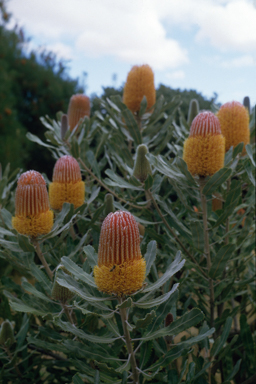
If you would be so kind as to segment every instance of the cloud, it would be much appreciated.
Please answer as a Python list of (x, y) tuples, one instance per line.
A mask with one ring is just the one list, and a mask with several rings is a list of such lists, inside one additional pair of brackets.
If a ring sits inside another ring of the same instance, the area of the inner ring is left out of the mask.
[(176, 40), (167, 36), (164, 28), (156, 12), (154, 1), (122, 0), (88, 0), (56, 1), (45, 0), (36, 4), (33, 0), (23, 0), (21, 5), (20, 0), (11, 0), (10, 4), (15, 13), (29, 29), (33, 34), (40, 35), (45, 39), (60, 40), (73, 45), (79, 53), (89, 57), (101, 57), (112, 56), (124, 62), (132, 64), (140, 64), (147, 63), (155, 69), (175, 68), (188, 62), (188, 54), (186, 49)]
[(221, 66), (225, 68), (238, 68), (255, 66), (256, 68), (256, 61), (252, 56), (248, 55), (243, 55), (245, 56), (242, 56), (228, 60), (225, 60), (221, 62)]
[(182, 70), (176, 70), (178, 71), (174, 71), (166, 74), (166, 77), (171, 80), (175, 80), (179, 79), (177, 80), (184, 79), (185, 77), (185, 72)]

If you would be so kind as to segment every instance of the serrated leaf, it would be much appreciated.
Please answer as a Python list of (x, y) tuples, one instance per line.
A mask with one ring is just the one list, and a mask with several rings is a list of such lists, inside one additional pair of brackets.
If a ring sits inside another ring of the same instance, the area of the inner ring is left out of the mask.
[(244, 143), (240, 143), (234, 148), (233, 153), (233, 158), (235, 158), (238, 154), (242, 152), (244, 147)]
[(197, 185), (195, 181), (195, 180), (191, 174), (188, 170), (186, 162), (181, 158), (179, 156), (176, 160), (176, 163), (178, 167), (186, 176), (188, 180), (191, 185), (196, 187)]
[[(169, 265), (166, 271), (155, 283), (150, 285), (144, 289), (144, 292), (150, 292), (159, 288), (171, 277), (183, 267), (185, 263), (185, 259), (183, 260), (181, 260), (181, 253), (182, 252), (178, 251), (173, 262)], [(141, 299), (138, 301), (142, 301)]]
[(33, 264), (31, 264), (30, 269), (32, 276), (39, 282), (40, 282), (45, 291), (50, 295), (51, 293), (52, 287), (52, 283), (46, 275), (37, 265)]
[(224, 382), (223, 384), (227, 384), (231, 382), (230, 381), (239, 371), (242, 360), (241, 358), (240, 360), (238, 360), (230, 374), (229, 374), (227, 378)]
[(67, 270), (73, 275), (77, 278), (89, 285), (93, 287), (97, 287), (92, 276), (86, 273), (83, 269), (78, 266), (71, 260), (68, 257), (64, 256), (61, 259), (62, 263)]
[(116, 308), (122, 308), (120, 309), (126, 308), (130, 308), (133, 304), (133, 299), (132, 301), (131, 297), (128, 297), (127, 299), (122, 302), (122, 303), (117, 305)]
[(65, 331), (71, 333), (80, 339), (88, 340), (89, 341), (93, 343), (99, 343), (108, 344), (113, 342), (116, 340), (120, 339), (121, 337), (112, 338), (112, 337), (101, 336), (97, 336), (92, 334), (88, 334), (68, 322), (64, 322), (59, 319), (55, 319), (55, 324)]
[(35, 248), (34, 247), (29, 241), (28, 237), (18, 234), (18, 242), (21, 249), (25, 252), (35, 252)]
[[(134, 306), (145, 309), (150, 308), (154, 308), (152, 307), (158, 306), (168, 300), (173, 293), (175, 292), (179, 285), (178, 282), (176, 285), (175, 283), (172, 289), (172, 290), (163, 295), (160, 296), (154, 299), (148, 299), (147, 294), (136, 302), (134, 302)], [(141, 300), (145, 299), (144, 300), (144, 301)]]
[(212, 347), (211, 352), (211, 356), (213, 357), (217, 355), (219, 353), (227, 339), (232, 325), (232, 318), (230, 317), (228, 317), (226, 321), (223, 329), (221, 335), (215, 341)]
[(147, 251), (145, 255), (144, 256), (146, 263), (146, 276), (149, 274), (151, 267), (156, 257), (157, 245), (156, 241), (154, 240), (153, 240), (149, 242), (147, 246)]
[(125, 370), (126, 372), (129, 371), (130, 367), (130, 356), (132, 355), (129, 355), (127, 361), (125, 363), (115, 370), (115, 371), (119, 373), (123, 373)]
[(152, 321), (155, 316), (156, 318), (156, 314), (154, 310), (153, 310), (149, 313), (147, 313), (146, 317), (142, 319), (137, 320), (137, 322), (135, 324), (135, 329), (140, 330), (138, 329), (145, 328), (152, 322)]
[(168, 335), (171, 336), (176, 335), (197, 324), (204, 319), (204, 315), (198, 308), (194, 308), (189, 312), (184, 315), (180, 318), (172, 323), (167, 327), (164, 327), (156, 331), (146, 334), (141, 338), (135, 339), (133, 340), (141, 340), (146, 341), (160, 337), (163, 337)]
[(47, 302), (51, 302), (53, 301), (41, 292), (37, 290), (34, 286), (27, 281), (23, 279), (22, 286), (26, 291), (31, 293), (32, 295), (41, 299)]
[(8, 228), (12, 230), (13, 229), (12, 224), (12, 216), (10, 212), (4, 208), (1, 208), (1, 216), (3, 221)]
[(97, 265), (98, 257), (98, 256), (94, 249), (91, 245), (86, 245), (88, 246), (83, 247), (83, 250), (86, 255), (87, 259), (88, 262), (92, 269)]
[(225, 268), (229, 259), (230, 259), (232, 255), (235, 251), (236, 247), (234, 244), (229, 244), (224, 246), (223, 246), (214, 257), (213, 260), (211, 268), (209, 274), (211, 278), (216, 279), (222, 275), (223, 271)]
[(5, 296), (10, 300), (9, 302), (11, 307), (14, 311), (26, 313), (30, 313), (41, 316), (44, 316), (45, 314), (44, 310), (40, 310), (36, 309), (29, 305), (23, 302), (19, 299), (14, 296), (7, 291), (4, 291)]
[(255, 161), (253, 157), (253, 155), (252, 148), (250, 144), (247, 144), (246, 147), (246, 151), (250, 159), (252, 164), (254, 167), (256, 166)]
[(2, 227), (0, 227), (0, 234), (4, 236), (12, 236), (16, 237), (16, 235), (10, 231)]
[(203, 189), (203, 194), (207, 196), (208, 195), (212, 195), (220, 185), (221, 185), (231, 176), (232, 172), (233, 171), (229, 168), (224, 168), (226, 167), (222, 168), (211, 177), (206, 184)]
[(255, 171), (254, 173), (254, 174), (253, 174), (251, 162), (248, 158), (243, 164), (245, 170), (247, 174), (249, 179), (255, 188), (256, 183), (255, 182)]
[(112, 179), (105, 179), (105, 183), (108, 185), (121, 188), (125, 188), (129, 189), (142, 191), (143, 189), (142, 187), (134, 186), (134, 184), (130, 184), (129, 182), (125, 180), (121, 177), (115, 174), (112, 170), (108, 169), (104, 172)]
[(35, 135), (34, 135), (29, 132), (28, 133), (27, 131), (26, 136), (29, 140), (47, 148), (55, 149), (55, 147), (51, 145), (45, 143)]

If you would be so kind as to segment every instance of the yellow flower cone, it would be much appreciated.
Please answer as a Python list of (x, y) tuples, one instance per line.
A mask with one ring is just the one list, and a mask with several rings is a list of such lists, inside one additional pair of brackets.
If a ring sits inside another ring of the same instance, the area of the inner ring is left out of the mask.
[(22, 174), (18, 180), (15, 198), (15, 217), (12, 218), (12, 226), (21, 234), (34, 237), (48, 233), (51, 231), (53, 224), (53, 212), (49, 210), (49, 203), (45, 180), (41, 174), (32, 170)]
[(70, 131), (72, 131), (76, 126), (79, 122), (80, 119), (85, 117), (86, 116), (90, 117), (90, 99), (86, 96), (82, 94), (77, 94), (72, 96), (69, 102), (68, 111), (67, 116), (68, 114), (68, 120)]
[(53, 209), (57, 210), (61, 210), (64, 202), (72, 203), (76, 209), (84, 203), (85, 193), (85, 185), (81, 177), (81, 173), (79, 165), (76, 159), (69, 155), (65, 155), (58, 160), (55, 165), (53, 173), (53, 182), (49, 186), (49, 194), (50, 204)]
[(156, 98), (156, 93), (154, 83), (154, 73), (149, 65), (143, 65), (141, 66), (133, 66), (127, 77), (126, 83), (124, 88), (123, 99), (124, 104), (134, 113), (139, 112), (140, 108), (140, 104), (144, 96), (146, 96), (147, 102), (147, 111), (155, 104)]
[(185, 141), (184, 145), (183, 160), (187, 163), (188, 169), (192, 175), (198, 175), (204, 177), (215, 173), (224, 166), (225, 144), (225, 139), (221, 132), (220, 124), (218, 119), (212, 112), (206, 111), (198, 114), (193, 121), (190, 130), (189, 138)]
[(108, 215), (103, 222), (101, 230), (98, 255), (98, 264), (94, 269), (94, 278), (99, 290), (108, 293), (113, 293), (119, 296), (131, 294), (135, 292), (141, 288), (145, 279), (146, 263), (141, 254), (140, 245), (139, 229), (134, 217), (128, 212), (118, 211)]
[(243, 142), (245, 146), (250, 141), (249, 118), (248, 110), (240, 103), (236, 101), (232, 101), (225, 104), (221, 107), (217, 114), (217, 116), (220, 122), (222, 134), (223, 134), (226, 140), (226, 144), (225, 148), (227, 152), (231, 146), (236, 147), (239, 143)]

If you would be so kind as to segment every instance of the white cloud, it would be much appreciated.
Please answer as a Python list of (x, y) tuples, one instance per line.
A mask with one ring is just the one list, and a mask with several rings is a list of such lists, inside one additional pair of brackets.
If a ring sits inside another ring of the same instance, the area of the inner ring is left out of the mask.
[(245, 56), (242, 56), (228, 60), (225, 60), (221, 62), (221, 66), (225, 68), (238, 68), (255, 66), (256, 68), (256, 61), (252, 56), (248, 55), (243, 55)]
[(174, 71), (166, 74), (166, 77), (171, 80), (175, 80), (179, 79), (177, 80), (184, 79), (185, 77), (185, 72), (182, 70), (176, 70), (178, 71)]
[(188, 53), (177, 40), (167, 37), (166, 32), (157, 15), (154, 1), (150, 0), (145, 1), (131, 0), (79, 0), (65, 1), (55, 0), (54, 2), (47, 0), (36, 2), (32, 0), (11, 0), (10, 5), (14, 12), (33, 34), (40, 35), (44, 38), (55, 40), (64, 39), (74, 46), (78, 52), (90, 57), (112, 56), (122, 61), (132, 64), (138, 64), (147, 63), (156, 69), (174, 68), (188, 62)]

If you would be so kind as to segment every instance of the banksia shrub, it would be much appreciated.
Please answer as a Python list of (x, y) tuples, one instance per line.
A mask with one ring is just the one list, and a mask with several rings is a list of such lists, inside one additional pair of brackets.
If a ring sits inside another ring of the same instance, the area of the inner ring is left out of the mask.
[(226, 142), (225, 148), (227, 152), (231, 146), (235, 147), (243, 141), (244, 145), (248, 144), (250, 139), (249, 122), (249, 117), (248, 110), (240, 103), (236, 101), (232, 101), (225, 104), (218, 110), (217, 116), (220, 122), (222, 134), (224, 135)]
[(1, 324), (0, 335), (0, 345), (5, 345), (9, 347), (15, 342), (14, 336), (13, 329), (12, 325), (8, 319)]
[(15, 197), (15, 217), (12, 218), (12, 226), (21, 234), (34, 237), (48, 233), (51, 231), (53, 224), (53, 212), (49, 210), (49, 201), (46, 187), (46, 183), (43, 177), (40, 173), (33, 170), (31, 170), (24, 173), (19, 177)]
[(69, 290), (69, 289), (58, 284), (57, 279), (58, 275), (58, 271), (61, 270), (67, 274), (71, 275), (72, 274), (68, 271), (66, 269), (63, 265), (60, 264), (57, 268), (56, 270), (55, 277), (52, 290), (52, 298), (55, 300), (57, 300), (64, 304), (65, 303), (74, 297), (74, 293)]
[(134, 113), (139, 112), (141, 102), (144, 96), (146, 97), (147, 101), (147, 111), (155, 104), (156, 98), (156, 93), (154, 83), (154, 73), (149, 65), (143, 65), (141, 66), (133, 66), (131, 70), (128, 74), (125, 86), (124, 85), (123, 100), (124, 104)]
[(108, 215), (103, 222), (101, 229), (98, 254), (98, 264), (94, 269), (94, 277), (99, 290), (103, 292), (115, 294), (119, 296), (131, 294), (137, 291), (142, 287), (145, 277), (146, 264), (145, 259), (141, 256), (139, 229), (134, 217), (128, 212), (118, 211)]
[(212, 175), (224, 166), (225, 144), (225, 139), (221, 133), (220, 123), (217, 117), (211, 112), (205, 111), (200, 113), (199, 113), (193, 121), (190, 130), (190, 134), (187, 140), (185, 141), (184, 146), (183, 158), (187, 164), (188, 169), (192, 175), (198, 175), (203, 177), (205, 176)]
[(80, 119), (85, 117), (86, 116), (90, 117), (90, 99), (86, 96), (82, 94), (76, 94), (71, 97), (69, 102), (68, 111), (67, 116), (68, 114), (68, 120), (70, 131), (72, 131), (76, 126), (79, 122)]
[(85, 185), (81, 177), (81, 173), (79, 165), (76, 159), (69, 155), (65, 155), (59, 159), (54, 166), (52, 182), (49, 187), (49, 194), (50, 204), (53, 209), (57, 210), (61, 210), (64, 202), (72, 203), (76, 209), (84, 203), (85, 191)]
[(142, 144), (137, 147), (135, 163), (134, 167), (133, 174), (139, 181), (144, 182), (149, 174), (152, 174), (150, 164), (148, 160), (145, 155), (148, 153), (148, 149), (146, 145)]

